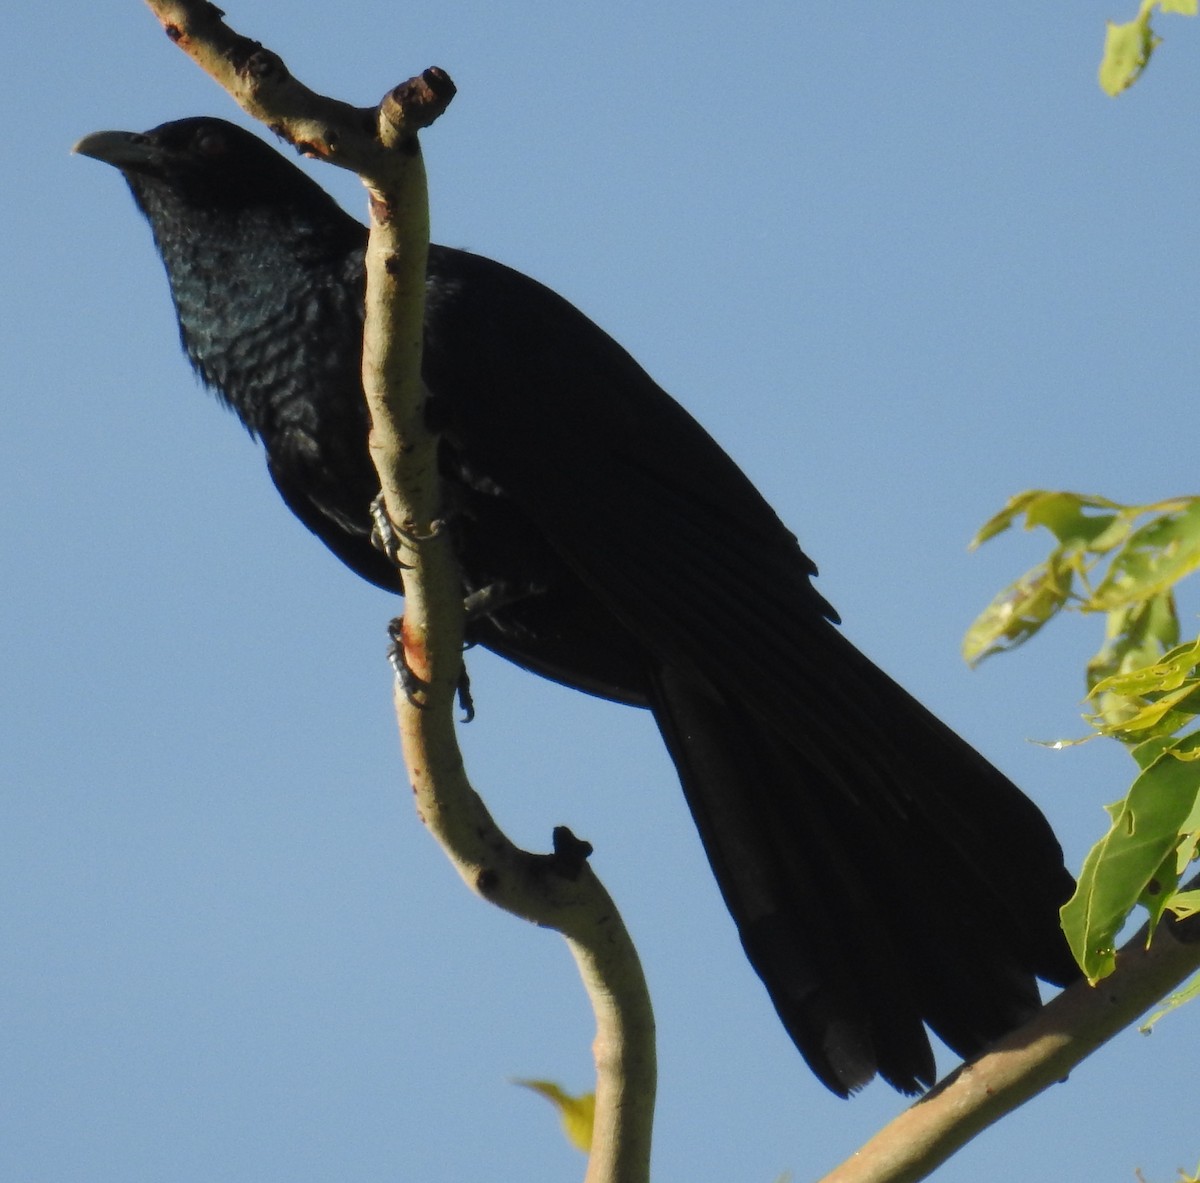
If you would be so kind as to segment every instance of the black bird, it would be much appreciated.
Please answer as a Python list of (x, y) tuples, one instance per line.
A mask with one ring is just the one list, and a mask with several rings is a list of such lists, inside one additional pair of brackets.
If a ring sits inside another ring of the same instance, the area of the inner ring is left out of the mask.
[[(744, 474), (698, 424), (611, 338), (553, 291), (495, 261), (435, 244), (429, 255), (424, 363), (428, 418), (439, 434), (443, 500), (468, 594), (493, 588), (501, 606), (468, 619), (468, 638), (531, 670), (580, 690), (651, 710), (675, 764), (714, 872), (749, 957), (793, 1040), (822, 1082), (844, 1096), (879, 1074), (906, 1093), (932, 1084), (936, 1071), (925, 1024), (964, 1058), (1024, 1020), (1040, 1005), (1035, 976), (1063, 985), (1077, 976), (1056, 918), (1073, 885), (1054, 835), (1040, 812), (1011, 782), (844, 639), (835, 614), (810, 583), (814, 565)], [(265, 446), (270, 475), (291, 511), (351, 569), (380, 587), (399, 592), (398, 573), (372, 543), (371, 503), (379, 488), (366, 448), (368, 425), (360, 381), (365, 229), (296, 166), (248, 132), (221, 120), (195, 117), (141, 132), (99, 132), (80, 141), (75, 150), (118, 167), (148, 221), (168, 275), (185, 351), (196, 371)]]

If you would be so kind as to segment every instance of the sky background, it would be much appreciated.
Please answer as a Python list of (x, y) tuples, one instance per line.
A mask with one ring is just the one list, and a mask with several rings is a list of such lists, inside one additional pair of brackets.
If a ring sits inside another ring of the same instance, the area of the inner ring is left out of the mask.
[[(397, 752), (383, 627), (397, 602), (353, 578), (287, 514), (246, 434), (198, 388), (180, 354), (162, 269), (119, 176), (68, 151), (82, 133), (205, 113), (243, 117), (165, 36), (143, 4), (69, 2), (10, 11), (0, 83), (8, 124), (3, 203), (0, 637), (0, 1178), (9, 1183), (204, 1183), (579, 1178), (584, 1168), (541, 1100), (507, 1083), (512, 1076), (547, 1076), (578, 1092), (590, 1087), (591, 1018), (564, 945), (472, 898), (415, 819)], [(957, 654), (962, 632), (999, 587), (1038, 560), (1044, 539), (1012, 535), (968, 556), (969, 536), (1013, 492), (1032, 486), (1078, 489), (1136, 502), (1196, 491), (1199, 21), (1160, 19), (1167, 42), (1135, 91), (1112, 101), (1094, 83), (1105, 17), (1129, 19), (1134, 0), (1012, 4), (568, 3), (244, 0), (226, 5), (233, 27), (274, 47), (307, 84), (363, 105), (431, 63), (448, 69), (460, 91), (448, 114), (425, 136), (436, 239), (509, 262), (558, 289), (612, 333), (719, 438), (798, 533), (852, 639), (1029, 791), (1050, 817), (1077, 867), (1134, 770), (1126, 754), (1100, 742), (1056, 753), (1028, 741), (1081, 734), (1082, 665), (1100, 642), (1101, 621), (1072, 619), (1025, 650), (968, 672)], [(471, 776), (514, 839), (542, 850), (560, 822), (585, 838), (640, 947), (657, 1009), (661, 1068), (654, 1179), (768, 1183), (790, 1169), (799, 1182), (832, 1167), (906, 1103), (883, 1084), (840, 1102), (806, 1071), (739, 950), (650, 717), (558, 689), (476, 651), (469, 662), (479, 719), (462, 732)], [(945, 1180), (1167, 1179), (1200, 1160), (1199, 1007), (1142, 1036), (1129, 1032), (942, 1168)], [(354, 177), (313, 170), (356, 213), (364, 202)]]

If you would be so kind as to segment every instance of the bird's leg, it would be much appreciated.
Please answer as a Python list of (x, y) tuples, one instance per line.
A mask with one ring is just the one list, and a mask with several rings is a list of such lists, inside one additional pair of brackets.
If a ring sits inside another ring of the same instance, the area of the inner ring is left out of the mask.
[(402, 529), (392, 521), (387, 511), (382, 491), (372, 500), (370, 508), (373, 524), (371, 535), (371, 543), (386, 555), (399, 570), (411, 570), (411, 564), (406, 563), (400, 556), (406, 544), (410, 549), (439, 535), (446, 524), (442, 519), (434, 520), (429, 531), (425, 533)]
[[(496, 581), (467, 595), (464, 599), (464, 618), (466, 623), (490, 614), (501, 608), (545, 592), (545, 588), (537, 584), (518, 585), (503, 581)], [(388, 659), (409, 703), (419, 709), (424, 709), (423, 696), (430, 685), (413, 671), (406, 658), (403, 634), (403, 615), (389, 621), (388, 630), (390, 641)], [(463, 714), (463, 722), (472, 722), (476, 713), (470, 686), (470, 679), (464, 662), (457, 683), (457, 699)], [(381, 534), (379, 522), (386, 522), (388, 531), (395, 529), (388, 519), (380, 497), (371, 505)], [(388, 548), (393, 544), (389, 541), (382, 547), (398, 565), (403, 567)], [(470, 647), (474, 642), (468, 639), (464, 647)]]
[[(464, 619), (467, 624), (506, 606), (545, 593), (545, 588), (537, 584), (517, 585), (503, 581), (496, 581), (467, 595), (464, 599)], [(430, 685), (413, 671), (406, 658), (403, 637), (403, 616), (397, 616), (388, 623), (389, 642), (388, 659), (409, 703), (419, 709), (424, 709), (423, 695)], [(472, 722), (476, 713), (467, 670), (464, 662), (457, 683), (457, 699), (463, 714), (462, 722)], [(382, 500), (377, 498), (373, 506), (373, 513), (378, 508), (377, 520), (381, 517), (386, 520), (386, 512), (382, 510)], [(475, 642), (468, 638), (463, 648), (470, 648)]]
[[(419, 677), (407, 662), (403, 638), (403, 615), (392, 619), (388, 626), (388, 634), (391, 642), (388, 649), (388, 659), (408, 702), (417, 709), (424, 709), (426, 705), (421, 696), (429, 689), (429, 683)], [(463, 712), (462, 722), (468, 723), (473, 720), (476, 712), (470, 689), (470, 679), (464, 662), (461, 668), (456, 688), (458, 703)]]

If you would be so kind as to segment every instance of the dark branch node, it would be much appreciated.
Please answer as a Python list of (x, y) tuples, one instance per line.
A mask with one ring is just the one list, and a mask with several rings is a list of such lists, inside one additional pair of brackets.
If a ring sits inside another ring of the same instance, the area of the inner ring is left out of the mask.
[(164, 26), (164, 30), (169, 40), (177, 44), (184, 38), (184, 32), (180, 27), (174, 24), (169, 24)]
[(551, 860), (556, 873), (569, 880), (574, 881), (582, 874), (588, 858), (593, 852), (593, 846), (587, 841), (577, 838), (567, 826), (554, 827), (552, 838), (554, 852)]
[(476, 889), (480, 895), (488, 897), (495, 893), (499, 885), (499, 875), (494, 869), (484, 868), (477, 874), (475, 882)]
[(404, 134), (404, 139), (397, 146), (400, 150), (412, 153), (418, 149), (415, 140), (416, 132), (431, 125), (446, 109), (456, 92), (456, 87), (446, 72), (436, 67), (430, 67), (418, 77), (412, 78), (396, 86), (385, 96), (380, 105), (381, 113), (396, 129)]
[(289, 77), (289, 72), (283, 60), (271, 51), (264, 48), (259, 42), (246, 41), (250, 51), (243, 61), (235, 63), (239, 74), (259, 83), (269, 80), (282, 81)]
[(423, 71), (421, 78), (429, 90), (443, 105), (443, 110), (456, 95), (456, 86), (446, 71), (439, 67), (433, 66)]

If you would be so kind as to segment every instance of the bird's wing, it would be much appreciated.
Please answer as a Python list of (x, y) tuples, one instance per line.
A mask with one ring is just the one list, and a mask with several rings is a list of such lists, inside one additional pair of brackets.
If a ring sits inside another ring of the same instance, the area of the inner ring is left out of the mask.
[(609, 611), (659, 660), (687, 671), (789, 732), (809, 700), (820, 698), (827, 717), (829, 701), (862, 688), (836, 681), (848, 647), (830, 622), (832, 612), (809, 581), (816, 568), (744, 474), (693, 418), (659, 388), (624, 350), (567, 302), (525, 276), (459, 251), (436, 255), (428, 318), (425, 374), (445, 429), (465, 458), (516, 504)]

